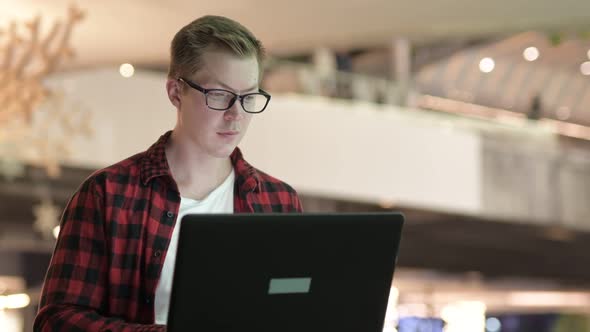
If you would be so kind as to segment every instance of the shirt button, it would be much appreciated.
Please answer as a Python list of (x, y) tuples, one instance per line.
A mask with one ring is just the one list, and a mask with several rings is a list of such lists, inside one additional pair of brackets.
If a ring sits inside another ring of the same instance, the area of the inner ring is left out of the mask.
[(156, 250), (153, 255), (155, 257), (160, 257), (162, 253), (161, 250)]
[(146, 304), (150, 304), (151, 303), (151, 299), (149, 297), (145, 297), (145, 299), (144, 300)]
[(173, 218), (174, 214), (173, 212), (169, 211), (166, 213), (166, 216), (169, 218)]

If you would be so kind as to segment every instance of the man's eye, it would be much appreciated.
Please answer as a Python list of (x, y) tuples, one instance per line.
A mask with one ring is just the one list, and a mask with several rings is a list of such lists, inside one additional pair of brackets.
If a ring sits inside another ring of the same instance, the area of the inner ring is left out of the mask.
[(223, 98), (228, 97), (228, 94), (224, 92), (220, 91), (210, 91), (208, 94), (209, 97), (218, 98)]

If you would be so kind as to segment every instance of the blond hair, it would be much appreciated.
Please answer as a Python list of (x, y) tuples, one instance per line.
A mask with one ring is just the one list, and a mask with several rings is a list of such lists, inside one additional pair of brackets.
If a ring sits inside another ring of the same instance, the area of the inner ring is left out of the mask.
[(179, 77), (194, 74), (203, 67), (203, 54), (208, 51), (220, 50), (229, 52), (240, 57), (246, 57), (255, 56), (258, 62), (260, 72), (262, 72), (262, 67), (265, 56), (265, 50), (262, 44), (246, 27), (235, 21), (225, 17), (208, 15), (198, 18), (185, 26), (177, 32), (172, 41), (170, 49), (171, 55), (168, 77), (174, 79)]

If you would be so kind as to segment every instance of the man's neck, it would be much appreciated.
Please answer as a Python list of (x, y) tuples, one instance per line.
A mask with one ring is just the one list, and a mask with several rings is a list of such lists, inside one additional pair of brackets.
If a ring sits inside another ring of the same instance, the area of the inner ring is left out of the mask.
[(187, 139), (182, 139), (177, 131), (174, 130), (166, 147), (166, 155), (172, 176), (175, 180), (178, 186), (181, 196), (198, 200), (204, 199), (227, 178), (233, 168), (229, 158), (216, 158), (208, 155), (201, 150)]

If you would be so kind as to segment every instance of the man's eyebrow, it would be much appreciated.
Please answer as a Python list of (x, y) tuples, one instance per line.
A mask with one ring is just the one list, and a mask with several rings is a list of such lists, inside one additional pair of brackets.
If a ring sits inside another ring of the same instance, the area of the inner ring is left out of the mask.
[[(213, 80), (212, 83), (217, 84), (223, 87), (228, 90), (233, 91), (235, 91), (235, 89), (234, 89), (228, 85), (222, 82), (217, 80)], [(256, 84), (250, 88), (240, 91), (237, 92), (239, 93), (250, 92), (256, 90), (254, 91), (258, 91), (258, 84)]]

